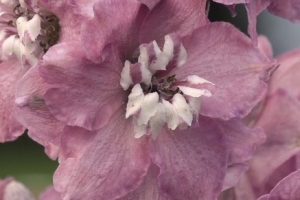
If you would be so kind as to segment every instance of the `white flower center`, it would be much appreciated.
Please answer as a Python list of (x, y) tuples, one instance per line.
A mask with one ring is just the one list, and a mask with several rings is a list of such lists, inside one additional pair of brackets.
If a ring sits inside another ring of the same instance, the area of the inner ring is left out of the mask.
[[(59, 35), (59, 31), (58, 18), (51, 13), (48, 12), (43, 9), (38, 8), (34, 5), (30, 5), (30, 7), (27, 7), (23, 0), (19, 0), (18, 2), (14, 1), (6, 1), (0, 3), (1, 14), (0, 15), (0, 42), (2, 43), (1, 56), (1, 60), (6, 60), (10, 56), (14, 55), (21, 61), (23, 66), (25, 65), (34, 66), (37, 62), (49, 48), (57, 42)], [(29, 1), (33, 3), (35, 1)]]
[(214, 88), (214, 84), (196, 75), (187, 76), (184, 80), (176, 80), (176, 74), (172, 74), (173, 68), (180, 67), (186, 62), (187, 53), (181, 42), (180, 37), (174, 33), (165, 36), (165, 42), (162, 52), (156, 42), (140, 45), (140, 55), (137, 63), (132, 64), (128, 61), (125, 62), (121, 75), (120, 83), (124, 90), (131, 89), (128, 99), (126, 110), (126, 118), (132, 117), (135, 133), (135, 137), (138, 138), (146, 134), (151, 136), (155, 139), (164, 126), (172, 130), (177, 128), (182, 129), (192, 125), (193, 119), (197, 120), (200, 108), (200, 101), (199, 97), (203, 96), (210, 97)]

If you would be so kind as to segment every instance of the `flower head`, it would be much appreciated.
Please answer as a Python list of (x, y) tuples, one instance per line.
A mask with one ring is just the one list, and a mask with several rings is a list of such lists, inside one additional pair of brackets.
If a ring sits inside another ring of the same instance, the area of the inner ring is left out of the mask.
[[(168, 0), (156, 2), (155, 6), (146, 1), (146, 5), (135, 0), (111, 1), (98, 1), (94, 6), (94, 16), (83, 24), (81, 40), (59, 44), (51, 48), (44, 56), (43, 61), (29, 71), (19, 84), (16, 101), (18, 106), (18, 119), (32, 130), (44, 129), (39, 137), (52, 142), (45, 144), (59, 158), (60, 164), (54, 176), (54, 186), (62, 195), (64, 199), (105, 199), (130, 198), (131, 195), (141, 197), (150, 191), (144, 188), (152, 188), (153, 198), (180, 199), (215, 199), (222, 190), (235, 184), (237, 178), (247, 167), (244, 162), (251, 156), (254, 148), (264, 140), (261, 129), (250, 129), (242, 125), (240, 117), (245, 116), (264, 95), (266, 91), (266, 84), (273, 62), (252, 45), (251, 40), (227, 23), (208, 23), (205, 14), (205, 1), (191, 0), (187, 2)], [(45, 127), (40, 121), (51, 121), (52, 126)], [(54, 124), (59, 124), (62, 128), (53, 133)], [(37, 127), (32, 120), (42, 126)], [(32, 114), (36, 117), (29, 119)]]

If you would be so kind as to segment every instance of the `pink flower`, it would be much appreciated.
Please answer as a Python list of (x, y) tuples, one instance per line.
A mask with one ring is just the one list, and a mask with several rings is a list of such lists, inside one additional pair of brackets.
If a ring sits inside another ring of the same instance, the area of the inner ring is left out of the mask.
[(3, 180), (0, 180), (0, 199), (3, 200), (34, 200), (34, 198), (30, 191), (22, 184), (16, 181), (15, 181), (11, 178), (7, 178)]
[(261, 129), (250, 129), (244, 126), (239, 118), (247, 115), (257, 102), (261, 100), (267, 89), (266, 81), (274, 64), (256, 48), (247, 37), (227, 23), (208, 23), (205, 14), (205, 1), (201, 2), (194, 0), (184, 1), (143, 1), (148, 7), (138, 1), (130, 0), (114, 1), (100, 1), (94, 5), (94, 17), (82, 25), (81, 41), (62, 43), (51, 48), (45, 55), (42, 62), (30, 69), (18, 85), (16, 102), (18, 106), (17, 117), (29, 130), (40, 134), (34, 134), (46, 148), (47, 153), (53, 158), (58, 156), (60, 164), (54, 176), (54, 188), (61, 193), (64, 199), (141, 199), (145, 198), (156, 199), (215, 199), (222, 190), (234, 185), (239, 177), (247, 168), (245, 161), (250, 158), (253, 151), (264, 139)]
[(15, 85), (27, 71), (30, 67), (35, 65), (49, 48), (56, 43), (77, 39), (79, 39), (79, 28), (83, 21), (93, 16), (89, 14), (89, 10), (94, 1), (77, 1), (72, 3), (60, 1), (38, 1), (9, 0), (0, 2), (0, 8), (1, 12), (0, 21), (0, 41), (1, 47), (0, 52), (1, 54), (0, 73), (0, 100), (1, 104), (0, 109), (0, 142), (13, 140), (19, 136), (24, 132), (25, 128), (15, 120), (13, 110)]
[[(266, 142), (259, 147), (254, 155), (249, 162), (250, 166), (249, 171), (243, 177), (235, 188), (235, 199), (240, 200), (247, 198), (251, 200), (266, 194), (270, 194), (258, 199), (298, 199), (300, 198), (299, 187), (296, 180), (299, 180), (299, 163), (300, 147), (299, 143), (300, 133), (300, 127), (299, 123), (300, 113), (300, 94), (299, 83), (300, 50), (296, 49), (279, 56), (277, 59), (279, 67), (273, 74), (271, 79), (267, 97), (261, 104), (257, 113), (251, 115), (252, 119), (251, 126), (263, 128), (267, 137)], [(262, 46), (265, 53), (270, 54), (270, 46), (266, 40), (259, 39), (261, 48)]]

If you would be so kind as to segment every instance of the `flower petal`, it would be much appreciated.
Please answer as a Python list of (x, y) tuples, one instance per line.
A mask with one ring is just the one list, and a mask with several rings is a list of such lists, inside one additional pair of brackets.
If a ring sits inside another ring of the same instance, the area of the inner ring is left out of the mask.
[(22, 77), (26, 70), (21, 69), (21, 65), (19, 61), (15, 59), (10, 59), (10, 60), (0, 63), (0, 142), (10, 141), (14, 140), (23, 133), (25, 129), (15, 118), (13, 110), (14, 106), (14, 102), (15, 94), (14, 95), (16, 85), (18, 80)]
[(242, 121), (239, 119), (233, 119), (229, 121), (224, 121), (218, 120), (218, 122), (222, 128), (224, 130), (229, 149), (229, 165), (236, 163), (240, 163), (249, 160), (252, 156), (257, 147), (262, 144), (265, 140), (266, 136), (261, 128), (257, 128), (251, 129), (244, 125)]
[(54, 175), (54, 186), (57, 191), (62, 193), (63, 200), (78, 199), (117, 199), (127, 194), (131, 191), (137, 188), (145, 176), (150, 163), (150, 160), (147, 149), (147, 138), (143, 137), (138, 139), (134, 138), (133, 127), (131, 121), (125, 119), (125, 110), (119, 111), (113, 117), (108, 124), (101, 129), (97, 131), (90, 132), (84, 129), (77, 127), (66, 127), (62, 139), (65, 160), (61, 163)]
[(300, 198), (300, 189), (299, 191), (300, 185), (299, 179), (300, 177), (300, 170), (298, 170), (292, 173), (277, 184), (273, 190), (270, 193), (267, 199), (270, 200), (295, 200)]
[(137, 37), (139, 29), (144, 18), (148, 12), (148, 8), (146, 6), (135, 0), (124, 0), (120, 1), (114, 0), (104, 0), (97, 2), (94, 6), (94, 18), (88, 21), (83, 25), (82, 30), (82, 36), (81, 38), (83, 47), (86, 53), (87, 57), (95, 62), (101, 62), (101, 52), (105, 45), (112, 42), (118, 45), (118, 49), (122, 49), (121, 55), (125, 58), (131, 57), (133, 53), (139, 46)]
[(45, 104), (43, 96), (47, 90), (51, 86), (45, 83), (39, 74), (39, 66), (34, 66), (36, 67), (31, 68), (18, 83), (16, 87), (15, 114), (16, 118), (28, 129), (28, 135), (34, 140), (45, 147), (46, 154), (52, 159), (56, 159), (59, 153), (60, 145), (60, 139), (64, 125), (64, 124), (56, 119), (50, 112)]
[(159, 45), (163, 45), (165, 35), (175, 32), (182, 36), (189, 33), (192, 30), (200, 26), (205, 25), (208, 21), (205, 13), (206, 1), (192, 0), (180, 1), (182, 0), (162, 0), (154, 7), (146, 18), (139, 34), (141, 44), (142, 43), (148, 43), (154, 40), (156, 40)]
[(273, 73), (272, 78), (270, 81), (270, 86), (269, 93), (271, 94), (277, 91), (279, 89), (277, 88), (282, 88), (288, 91), (292, 96), (298, 98), (300, 101), (300, 90), (299, 86), (300, 68), (300, 49), (296, 49), (278, 57), (277, 60), (279, 66), (275, 72)]
[(215, 118), (219, 118), (227, 120), (234, 117), (243, 117), (248, 114), (251, 110), (265, 95), (267, 88), (265, 81), (269, 78), (269, 73), (273, 66), (273, 63), (266, 56), (262, 54), (258, 48), (253, 47), (251, 40), (244, 35), (239, 31), (229, 24), (225, 23), (212, 23), (198, 29), (194, 30), (192, 34), (183, 38), (183, 44), (187, 51), (187, 62), (180, 68), (176, 68), (174, 71), (178, 80), (182, 80), (191, 75), (196, 75), (216, 84), (216, 92), (209, 98), (202, 97), (201, 102), (201, 107), (200, 114)]
[(89, 130), (95, 130), (104, 126), (113, 114), (124, 102), (125, 93), (120, 85), (120, 79), (121, 67), (123, 66), (113, 52), (108, 49), (102, 53), (108, 53), (110, 56), (100, 64), (96, 64), (86, 59), (79, 43), (62, 43), (51, 48), (44, 57), (44, 62), (41, 63), (39, 68), (42, 76), (47, 83), (57, 85), (47, 91), (44, 97), (46, 104), (53, 115), (58, 119), (69, 125), (83, 127)]
[(228, 153), (226, 143), (222, 134), (222, 130), (219, 127), (213, 120), (206, 118), (201, 118), (199, 121), (199, 127), (190, 128), (185, 130), (172, 132), (168, 131), (161, 132), (156, 139), (151, 141), (149, 149), (151, 157), (154, 163), (160, 167), (160, 174), (158, 178), (160, 190), (163, 195), (167, 195), (171, 199), (177, 200), (188, 199), (195, 199), (215, 200), (222, 188), (226, 170)]
[(164, 197), (159, 193), (159, 189), (158, 182), (157, 178), (159, 174), (159, 169), (156, 165), (152, 164), (149, 168), (147, 174), (144, 179), (143, 183), (135, 190), (127, 195), (126, 197), (119, 199), (120, 200), (169, 200), (169, 199)]
[(300, 138), (299, 126), (300, 112), (300, 103), (295, 99), (289, 96), (288, 93), (283, 90), (278, 90), (277, 92), (268, 98), (265, 104), (265, 108), (262, 113), (255, 126), (263, 128), (267, 136), (267, 140), (261, 147), (257, 149), (256, 155), (251, 159), (250, 166), (250, 173), (254, 186), (263, 190), (263, 186), (278, 167), (295, 155), (300, 152), (299, 138)]

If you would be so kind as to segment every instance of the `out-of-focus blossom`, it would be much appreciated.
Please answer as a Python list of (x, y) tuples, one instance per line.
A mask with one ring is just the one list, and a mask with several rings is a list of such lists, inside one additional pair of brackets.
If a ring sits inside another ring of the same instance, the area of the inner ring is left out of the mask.
[(7, 178), (3, 180), (0, 180), (0, 199), (3, 200), (33, 200), (35, 199), (29, 190), (22, 184), (16, 181), (11, 178)]
[[(25, 128), (16, 121), (13, 112), (15, 85), (27, 71), (30, 67), (36, 64), (50, 47), (56, 43), (66, 42), (72, 40), (79, 40), (80, 36), (80, 28), (84, 20), (88, 19), (92, 17), (92, 6), (96, 0), (82, 1), (54, 1), (32, 0), (33, 1), (2, 0), (0, 3), (0, 41), (1, 47), (0, 51), (1, 55), (0, 72), (0, 103), (0, 142), (13, 140), (23, 133)], [(38, 142), (44, 144), (40, 137), (36, 136), (36, 132), (29, 132), (32, 138)]]
[(248, 32), (256, 45), (257, 43), (256, 21), (256, 19), (258, 14), (265, 9), (268, 9), (269, 12), (280, 17), (284, 18), (296, 23), (300, 22), (300, 1), (296, 0), (284, 0), (286, 1), (278, 0), (213, 0), (216, 2), (224, 4), (229, 6), (233, 6), (237, 4), (245, 4), (246, 10), (247, 8), (248, 18)]
[(1, 81), (0, 88), (0, 114), (0, 142), (13, 140), (24, 132), (25, 128), (16, 121), (13, 112), (15, 84), (31, 66), (35, 64), (49, 48), (52, 45), (57, 41), (59, 32), (58, 19), (52, 14), (43, 9), (38, 8), (35, 1), (29, 1), (29, 5), (23, 1), (6, 1), (2, 0), (0, 3), (1, 16), (0, 14), (0, 41), (1, 47), (0, 51), (1, 55), (0, 72), (1, 70), (0, 81)]
[[(81, 41), (62, 43), (52, 47), (35, 67), (31, 68), (18, 85), (16, 102), (18, 106), (18, 118), (30, 131), (42, 130), (39, 136), (43, 141), (51, 141), (45, 145), (52, 158), (59, 157), (60, 164), (54, 176), (54, 186), (62, 195), (64, 199), (139, 199), (146, 197), (150, 199), (215, 199), (221, 190), (233, 186), (242, 172), (247, 169), (246, 160), (250, 158), (253, 151), (264, 139), (261, 129), (249, 129), (242, 124), (239, 118), (245, 116), (263, 97), (267, 89), (266, 82), (274, 63), (252, 45), (251, 40), (227, 23), (208, 23), (205, 14), (205, 1), (192, 0), (186, 1), (141, 1), (148, 6), (133, 0), (111, 1), (100, 1), (94, 5), (94, 17), (83, 24)], [(55, 130), (56, 125), (65, 129)]]
[[(291, 199), (293, 200), (300, 199), (299, 188), (295, 180), (300, 178), (299, 172), (294, 172), (300, 169), (299, 161), (300, 151), (300, 126), (299, 122), (300, 116), (300, 90), (299, 86), (300, 66), (300, 50), (297, 49), (279, 56), (277, 59), (279, 67), (273, 74), (270, 83), (268, 94), (266, 98), (260, 105), (255, 114), (251, 114), (251, 126), (263, 128), (267, 137), (266, 142), (258, 148), (250, 163), (249, 171), (241, 179), (231, 195), (235, 196), (233, 199), (241, 200), (246, 198), (250, 200), (256, 199), (262, 195), (269, 194), (259, 199), (278, 199), (283, 200)], [(259, 40), (262, 42), (261, 47), (265, 53), (270, 52), (270, 45), (265, 41)]]

